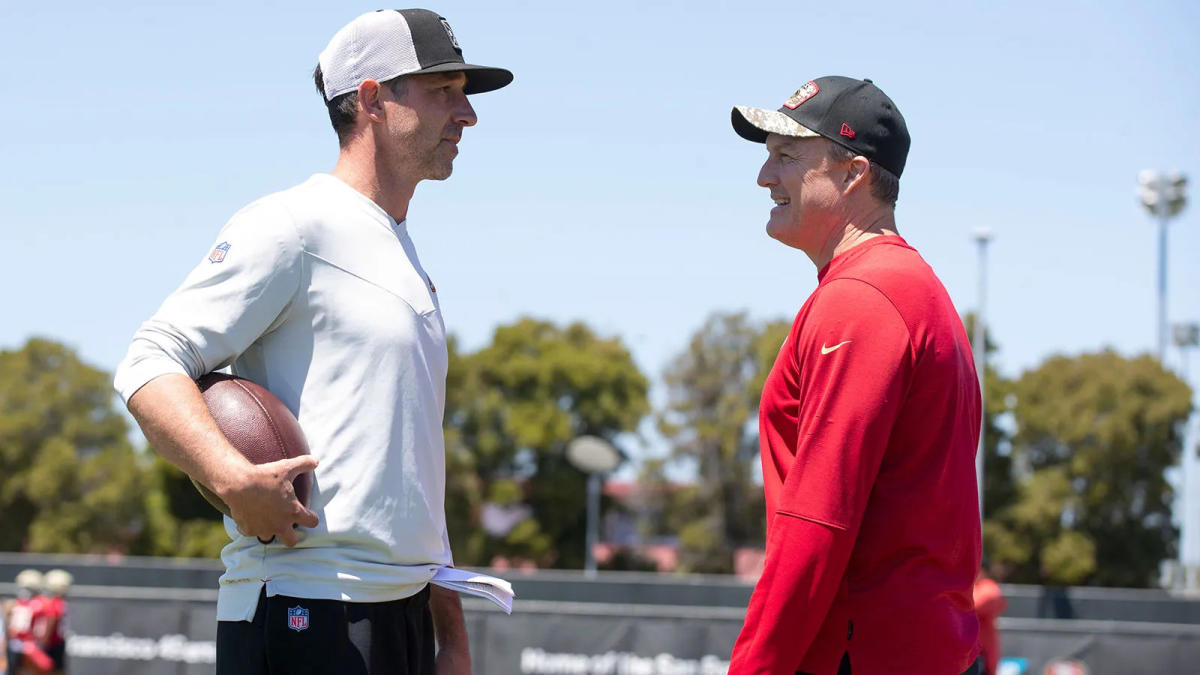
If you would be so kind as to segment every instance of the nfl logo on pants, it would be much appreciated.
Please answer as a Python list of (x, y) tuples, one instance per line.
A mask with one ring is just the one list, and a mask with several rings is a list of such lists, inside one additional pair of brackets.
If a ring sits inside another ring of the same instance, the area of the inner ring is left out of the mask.
[(309, 627), (309, 610), (298, 606), (288, 609), (288, 627), (293, 630), (298, 631), (303, 631)]

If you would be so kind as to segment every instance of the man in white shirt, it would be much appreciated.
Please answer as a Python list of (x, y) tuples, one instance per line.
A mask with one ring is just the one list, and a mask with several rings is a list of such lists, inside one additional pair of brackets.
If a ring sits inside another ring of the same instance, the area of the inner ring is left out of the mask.
[[(217, 494), (232, 510), (225, 526), (233, 540), (221, 553), (227, 569), (220, 582), (217, 672), (221, 675), (277, 673), (470, 673), (470, 658), (458, 595), (428, 583), (439, 568), (452, 564), (444, 512), (444, 448), (442, 429), (447, 358), (444, 328), (434, 285), (421, 266), (407, 230), (406, 213), (417, 183), (448, 178), (463, 130), (477, 121), (466, 95), (499, 89), (513, 80), (505, 69), (467, 64), (448, 22), (428, 9), (367, 12), (337, 32), (321, 55), (314, 78), (342, 147), (335, 168), (286, 191), (264, 197), (234, 214), (205, 258), (135, 335), (114, 383), (156, 451)], [(256, 466), (244, 459), (219, 432), (193, 380), (225, 366), (267, 388), (297, 415), (313, 455)], [(315, 481), (308, 509), (297, 501), (290, 480), (311, 470)]]

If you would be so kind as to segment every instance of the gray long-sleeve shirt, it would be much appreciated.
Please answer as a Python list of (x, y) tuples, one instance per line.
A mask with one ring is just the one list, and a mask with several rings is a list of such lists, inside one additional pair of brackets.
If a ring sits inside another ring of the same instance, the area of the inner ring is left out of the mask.
[(233, 541), (221, 552), (227, 571), (221, 578), (218, 620), (251, 620), (264, 581), (268, 594), (359, 602), (389, 601), (417, 593), (441, 566), (452, 564), (444, 516), (444, 443), (442, 431), (447, 357), (444, 327), (434, 287), (421, 266), (404, 223), (397, 223), (373, 202), (333, 176), (320, 173), (299, 186), (258, 200), (237, 213), (220, 233), (211, 252), (139, 330), (115, 376), (115, 388), (126, 401), (149, 380), (172, 372), (195, 378), (224, 367), (269, 389), (296, 415), (318, 463), (310, 507), (321, 519), (296, 548), (261, 544), (253, 537), (240, 536), (230, 518), (224, 522)]

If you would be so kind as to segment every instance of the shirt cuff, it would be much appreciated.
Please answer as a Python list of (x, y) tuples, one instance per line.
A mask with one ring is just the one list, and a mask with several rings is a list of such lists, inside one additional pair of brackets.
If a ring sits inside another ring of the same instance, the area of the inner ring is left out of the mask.
[(191, 377), (182, 365), (168, 358), (160, 357), (144, 359), (132, 364), (119, 366), (114, 381), (114, 388), (127, 406), (129, 400), (139, 389), (152, 380), (163, 375), (176, 373)]

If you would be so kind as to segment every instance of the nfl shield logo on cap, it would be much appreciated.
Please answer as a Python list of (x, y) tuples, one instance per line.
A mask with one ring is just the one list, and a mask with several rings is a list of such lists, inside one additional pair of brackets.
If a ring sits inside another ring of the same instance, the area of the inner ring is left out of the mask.
[(298, 606), (292, 608), (288, 608), (288, 627), (293, 630), (298, 631), (306, 630), (309, 626), (309, 609)]
[(212, 263), (218, 263), (223, 262), (231, 246), (229, 242), (220, 242), (212, 251), (208, 257), (208, 260)]

